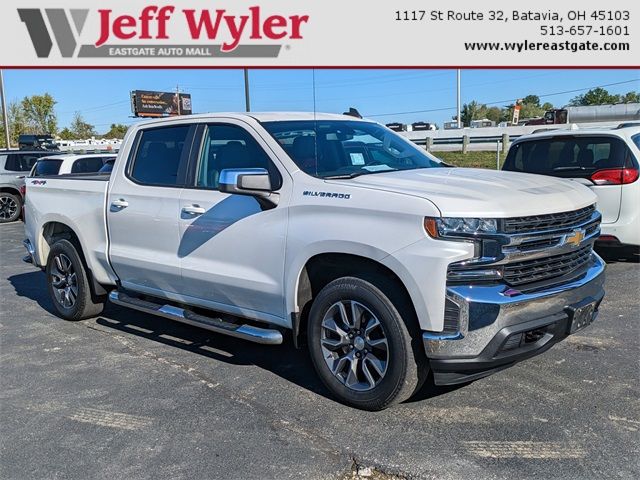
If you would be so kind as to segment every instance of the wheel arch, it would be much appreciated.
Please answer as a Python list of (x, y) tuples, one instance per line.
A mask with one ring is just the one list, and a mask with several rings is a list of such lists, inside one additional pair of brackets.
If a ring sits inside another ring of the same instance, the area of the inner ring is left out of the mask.
[(92, 296), (96, 300), (107, 295), (108, 291), (105, 287), (97, 281), (91, 269), (88, 264), (82, 243), (79, 236), (72, 227), (65, 223), (56, 220), (52, 220), (43, 224), (38, 235), (38, 250), (40, 257), (45, 260), (41, 263), (45, 265), (48, 258), (51, 246), (57, 241), (61, 239), (65, 239), (71, 242), (77, 250), (88, 277), (90, 287)]
[(309, 312), (313, 299), (325, 285), (338, 278), (350, 276), (369, 281), (386, 293), (407, 322), (411, 322), (414, 328), (417, 324), (417, 315), (413, 300), (404, 282), (394, 271), (377, 260), (367, 257), (352, 253), (336, 252), (325, 252), (316, 254), (308, 258), (300, 270), (295, 284), (293, 308), (291, 310), (293, 339), (296, 346), (300, 345), (304, 335)]

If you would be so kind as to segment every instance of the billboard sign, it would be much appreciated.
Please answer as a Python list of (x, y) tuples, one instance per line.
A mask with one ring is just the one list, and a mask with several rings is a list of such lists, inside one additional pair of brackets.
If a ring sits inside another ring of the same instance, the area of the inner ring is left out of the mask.
[(166, 92), (146, 91), (136, 90), (131, 93), (132, 110), (135, 117), (157, 117), (183, 115), (188, 115), (192, 113), (192, 107), (190, 94), (171, 92)]

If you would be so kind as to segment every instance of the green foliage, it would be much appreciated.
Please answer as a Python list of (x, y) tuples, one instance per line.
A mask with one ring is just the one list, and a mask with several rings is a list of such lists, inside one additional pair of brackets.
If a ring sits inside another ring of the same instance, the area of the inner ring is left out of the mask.
[[(437, 151), (431, 154), (451, 165), (454, 165), (459, 167), (476, 168), (496, 169), (496, 151), (474, 151), (464, 154), (459, 151), (445, 151), (441, 152)], [(505, 155), (501, 154), (500, 158), (501, 166), (504, 161)]]
[(73, 132), (67, 127), (65, 127), (58, 133), (59, 137), (63, 140), (72, 140), (76, 138)]
[(640, 103), (640, 92), (629, 91), (626, 94), (620, 95), (620, 103)]
[(570, 105), (575, 106), (603, 105), (607, 105), (623, 103), (636, 103), (640, 101), (640, 92), (631, 91), (624, 94), (610, 94), (605, 88), (597, 87), (573, 98), (569, 103)]
[(75, 139), (87, 139), (95, 135), (94, 126), (86, 122), (80, 113), (81, 112), (76, 112), (73, 119), (69, 129), (72, 133)]
[(127, 131), (128, 127), (122, 124), (111, 124), (110, 130), (102, 136), (105, 138), (110, 139), (115, 138), (122, 139)]
[(46, 93), (42, 95), (33, 95), (29, 97), (25, 97), (21, 102), (21, 108), (23, 112), (27, 130), (29, 133), (46, 134), (56, 135), (57, 131), (57, 118), (54, 109), (56, 101), (50, 94)]
[[(18, 146), (18, 138), (20, 134), (27, 133), (29, 132), (24, 112), (20, 103), (13, 101), (7, 106), (9, 125), (11, 146)], [(6, 147), (4, 124), (4, 120), (0, 111), (0, 121), (2, 126), (2, 130), (0, 133), (0, 144), (3, 148)]]

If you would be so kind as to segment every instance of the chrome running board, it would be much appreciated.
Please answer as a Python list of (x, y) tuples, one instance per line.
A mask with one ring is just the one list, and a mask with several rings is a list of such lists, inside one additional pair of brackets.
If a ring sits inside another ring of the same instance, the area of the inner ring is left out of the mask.
[(112, 303), (169, 319), (211, 331), (261, 344), (272, 345), (281, 344), (283, 340), (282, 334), (279, 330), (262, 328), (249, 325), (232, 323), (219, 318), (204, 316), (176, 306), (157, 303), (130, 296), (125, 293), (114, 290), (109, 295), (109, 299)]

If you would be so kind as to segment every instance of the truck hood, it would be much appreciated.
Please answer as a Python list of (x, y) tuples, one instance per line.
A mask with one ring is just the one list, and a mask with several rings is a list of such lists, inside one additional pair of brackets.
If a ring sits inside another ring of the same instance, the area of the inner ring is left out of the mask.
[(596, 196), (589, 188), (579, 183), (548, 176), (494, 170), (463, 168), (432, 168), (424, 169), (379, 173), (357, 177), (348, 181), (354, 186), (374, 189), (415, 196), (430, 200), (440, 211), (442, 216), (499, 218), (556, 213), (578, 209), (596, 203)]

